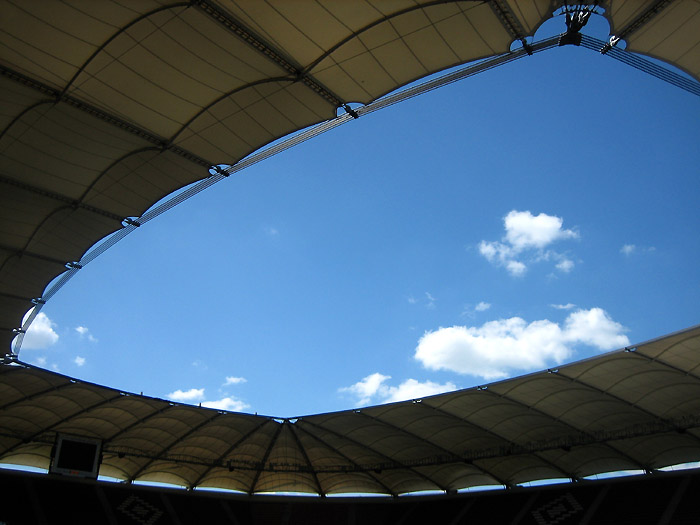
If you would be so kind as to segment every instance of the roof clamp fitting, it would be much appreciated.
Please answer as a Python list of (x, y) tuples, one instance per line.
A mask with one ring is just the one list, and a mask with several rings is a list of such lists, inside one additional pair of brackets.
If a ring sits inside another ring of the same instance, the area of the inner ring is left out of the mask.
[(571, 45), (580, 46), (582, 36), (581, 36), (580, 31), (586, 24), (591, 15), (590, 11), (585, 9), (566, 13), (566, 32), (560, 35), (558, 46)]
[(360, 117), (358, 113), (354, 110), (347, 104), (343, 104), (343, 109), (350, 115), (355, 119), (357, 119)]
[(535, 53), (531, 45), (527, 42), (525, 38), (522, 38), (521, 41), (523, 48), (527, 53), (530, 57), (531, 56)]
[(224, 177), (228, 177), (232, 174), (230, 173), (219, 166), (218, 165), (214, 165), (213, 168), (218, 174), (224, 176)]
[(0, 363), (4, 364), (8, 364), (19, 361), (18, 360), (18, 355), (12, 352), (8, 352), (3, 355), (0, 359)]
[(612, 36), (611, 36), (608, 43), (606, 43), (600, 51), (601, 54), (605, 54), (609, 51), (614, 47), (615, 47), (620, 40), (620, 38), (614, 35)]
[(46, 304), (46, 300), (45, 300), (40, 297), (36, 298), (31, 299), (32, 304), (37, 305), (42, 305)]
[(79, 270), (82, 269), (83, 266), (78, 262), (67, 262), (65, 265), (66, 268), (70, 270), (75, 269)]
[(131, 226), (138, 227), (142, 226), (140, 222), (129, 217), (127, 217), (122, 220), (122, 224), (126, 226)]

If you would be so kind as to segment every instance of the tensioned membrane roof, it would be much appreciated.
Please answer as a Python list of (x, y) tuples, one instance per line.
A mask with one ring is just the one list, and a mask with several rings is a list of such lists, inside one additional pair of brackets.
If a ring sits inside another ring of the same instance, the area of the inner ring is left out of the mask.
[[(507, 53), (514, 44), (528, 49), (537, 28), (555, 13), (561, 14), (565, 2), (548, 0), (459, 1), (455, 0), (243, 0), (37, 1), (0, 0), (0, 345), (9, 353), (13, 339), (27, 327), (22, 318), (36, 304), (35, 314), (48, 297), (48, 283), (78, 270), (88, 249), (111, 234), (137, 228), (145, 211), (172, 192), (210, 176), (212, 166), (234, 165), (265, 145), (304, 128), (333, 119), (339, 112), (357, 116), (353, 108), (372, 102), (403, 85), (449, 67)], [(700, 0), (607, 0), (593, 9), (611, 22), (612, 45), (623, 39), (627, 50), (660, 58), (700, 80)], [(311, 491), (361, 490), (399, 493), (422, 485), (417, 482), (360, 483), (349, 473), (336, 474), (330, 489), (309, 471)], [(288, 478), (299, 484), (299, 474), (271, 476), (259, 471), (254, 483), (234, 484), (246, 491), (281, 490)], [(297, 425), (266, 423), (260, 430), (295, 444), (300, 439)], [(262, 444), (248, 452), (245, 461), (293, 463)], [(123, 467), (125, 477), (144, 478), (152, 466), (142, 465), (135, 470)], [(51, 377), (35, 369), (11, 372), (31, 385), (35, 374)], [(14, 418), (2, 424), (3, 433), (20, 432), (24, 424)], [(443, 477), (439, 487), (474, 484), (461, 474), (448, 483)], [(30, 410), (37, 418), (32, 434), (46, 431), (38, 408)], [(351, 460), (361, 465), (383, 461), (372, 455)], [(450, 416), (434, 419), (448, 436)], [(207, 413), (179, 407), (197, 421)], [(177, 474), (189, 484), (200, 485), (202, 480)], [(475, 472), (472, 479), (480, 483), (491, 475)], [(511, 481), (521, 477), (498, 475), (492, 479)], [(407, 447), (401, 462), (414, 457)], [(242, 421), (259, 421), (250, 416), (240, 416)], [(72, 402), (86, 406), (78, 395)], [(325, 433), (317, 443), (332, 439)]]
[(56, 433), (98, 438), (104, 441), (101, 474), (129, 481), (167, 482), (190, 487), (217, 487), (250, 493), (280, 491), (332, 494), (361, 492), (392, 494), (431, 490), (452, 491), (473, 486), (518, 484), (538, 479), (561, 478), (577, 479), (603, 472), (622, 470), (651, 470), (700, 458), (700, 326), (659, 339), (554, 369), (475, 388), (410, 401), (339, 412), (284, 419), (201, 408), (122, 392), (78, 380), (23, 364), (0, 365), (0, 461), (48, 468)]

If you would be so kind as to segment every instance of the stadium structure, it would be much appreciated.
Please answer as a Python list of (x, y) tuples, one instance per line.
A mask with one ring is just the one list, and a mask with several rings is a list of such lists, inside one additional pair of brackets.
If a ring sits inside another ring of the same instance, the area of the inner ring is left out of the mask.
[[(47, 469), (49, 474), (0, 470), (0, 522), (9, 523), (401, 523), (698, 523), (700, 507), (693, 496), (700, 487), (697, 471), (663, 472), (664, 467), (700, 460), (700, 326), (583, 361), (496, 383), (401, 403), (295, 418), (275, 418), (196, 407), (125, 392), (67, 377), (21, 361), (23, 335), (46, 302), (82, 268), (127, 235), (190, 196), (267, 157), (339, 125), (406, 98), (493, 67), (562, 45), (577, 45), (618, 60), (700, 95), (700, 0), (612, 0), (576, 5), (550, 0), (202, 0), (180, 1), (156, 0), (0, 1), (0, 99), (0, 204), (0, 345), (0, 463)], [(606, 17), (612, 36), (604, 42), (584, 34), (590, 16)], [(562, 35), (534, 41), (535, 30), (554, 16), (562, 20)], [(627, 470), (648, 473), (630, 478), (589, 481), (592, 475)], [(138, 480), (186, 486), (184, 490), (134, 485)], [(525, 488), (529, 482), (555, 479), (567, 483)], [(485, 485), (504, 489), (476, 494), (464, 490)], [(676, 73), (644, 57), (659, 59), (684, 72)], [(97, 482), (98, 473), (125, 483)], [(317, 497), (290, 497), (280, 493), (306, 493)]]

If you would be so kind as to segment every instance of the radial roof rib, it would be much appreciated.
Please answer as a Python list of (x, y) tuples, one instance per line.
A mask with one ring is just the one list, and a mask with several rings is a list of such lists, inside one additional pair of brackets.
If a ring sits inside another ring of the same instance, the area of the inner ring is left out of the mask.
[[(312, 421), (308, 417), (299, 420), (303, 429), (334, 448), (341, 455), (343, 450), (348, 451), (348, 456), (359, 458), (352, 462), (359, 464), (362, 471), (373, 471), (375, 479), (385, 486), (391, 487), (390, 494), (395, 495), (400, 493), (418, 490), (433, 490), (441, 488), (438, 484), (418, 469), (403, 462), (401, 457), (389, 450), (379, 449), (375, 443), (368, 444), (366, 439), (352, 436), (357, 429), (351, 425), (343, 426), (343, 432), (324, 426)], [(338, 413), (341, 417), (347, 415), (352, 418), (355, 412), (348, 412)], [(375, 441), (386, 439), (387, 435), (377, 435)], [(401, 436), (393, 436), (395, 441)], [(375, 492), (368, 487), (367, 492)], [(314, 430), (306, 428), (310, 425)]]
[[(312, 462), (318, 473), (319, 478), (323, 479), (324, 494), (333, 493), (368, 492), (377, 492), (397, 496), (395, 492), (378, 478), (378, 473), (363, 469), (361, 465), (350, 457), (331, 445), (311, 429), (307, 428), (302, 424), (295, 424), (296, 429), (302, 432), (315, 443), (319, 443), (322, 447), (314, 456)], [(318, 450), (306, 440), (308, 450)], [(370, 490), (371, 485), (376, 485), (377, 490)], [(346, 469), (337, 467), (344, 464), (348, 465)]]
[(293, 437), (299, 449), (310, 472), (313, 477), (316, 487), (316, 492), (322, 496), (325, 496), (325, 492), (322, 487), (318, 475), (314, 469), (310, 459), (307, 452), (296, 431), (294, 427), (290, 425), (289, 420), (285, 420), (284, 423), (286, 427), (289, 431)]
[[(511, 442), (488, 429), (482, 427), (478, 427), (475, 423), (467, 421), (439, 407), (422, 402), (413, 404), (427, 409), (433, 414), (438, 414), (447, 416), (450, 420), (455, 422), (459, 426), (461, 431), (465, 427), (472, 428), (483, 435), (490, 436), (496, 442), (501, 442), (508, 446), (514, 447), (517, 443)], [(563, 477), (573, 479), (577, 476), (563, 470), (561, 465), (557, 465), (544, 457), (539, 453), (535, 452), (534, 455), (549, 466), (553, 470), (552, 477)], [(511, 484), (509, 481), (497, 479), (495, 475), (487, 473), (501, 484), (507, 486)], [(442, 430), (447, 426), (449, 429), (450, 424), (444, 425), (439, 426)]]

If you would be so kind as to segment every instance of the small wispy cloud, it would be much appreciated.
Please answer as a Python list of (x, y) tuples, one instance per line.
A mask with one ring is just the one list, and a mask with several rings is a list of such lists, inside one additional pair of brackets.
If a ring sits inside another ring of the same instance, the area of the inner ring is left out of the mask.
[(626, 256), (630, 256), (636, 253), (648, 252), (652, 252), (657, 249), (654, 247), (641, 247), (634, 244), (625, 244), (620, 248), (620, 253)]
[(573, 230), (563, 228), (563, 219), (542, 213), (535, 216), (529, 211), (522, 211), (512, 210), (503, 219), (506, 234), (501, 241), (490, 241), (482, 240), (478, 246), (479, 253), (494, 265), (503, 267), (514, 277), (524, 276), (530, 264), (537, 262), (550, 260), (555, 261), (555, 266), (559, 271), (567, 273), (572, 271), (575, 265), (574, 261), (560, 253), (550, 249), (549, 246), (558, 241), (577, 238), (579, 234)]
[(192, 388), (185, 391), (179, 389), (175, 391), (168, 394), (166, 397), (174, 401), (183, 402), (195, 402), (204, 399), (204, 388), (196, 389), (198, 388)]
[(280, 233), (278, 229), (273, 227), (267, 226), (264, 229), (264, 231), (267, 235), (271, 237), (275, 237), (279, 236)]
[(200, 368), (203, 370), (208, 370), (208, 366), (203, 362), (202, 361), (197, 359), (191, 363), (191, 366), (196, 368)]
[(78, 367), (82, 367), (86, 362), (86, 359), (80, 356), (76, 356), (74, 360), (74, 362)]
[(247, 403), (239, 399), (232, 397), (225, 397), (218, 400), (204, 401), (200, 404), (204, 407), (222, 410), (238, 412), (243, 411), (251, 407)]
[(575, 307), (576, 305), (572, 303), (568, 303), (566, 304), (551, 304), (550, 306), (553, 308), (561, 310), (569, 310)]
[[(227, 396), (217, 400), (207, 400), (205, 394), (205, 388), (192, 388), (188, 390), (183, 390), (179, 389), (170, 393), (166, 397), (174, 401), (186, 403), (195, 403), (199, 402), (200, 406), (222, 410), (239, 412), (251, 407), (246, 402), (231, 396)], [(244, 383), (246, 379), (231, 377), (232, 380), (241, 379)]]
[(247, 382), (247, 379), (243, 377), (227, 376), (223, 385), (223, 386), (227, 386), (239, 384)]
[(75, 328), (75, 330), (79, 334), (81, 338), (85, 338), (89, 341), (94, 343), (98, 342), (97, 338), (95, 338), (87, 327), (83, 326), (79, 326)]
[(430, 309), (434, 309), (436, 300), (429, 292), (425, 292), (425, 295), (427, 300), (426, 304), (426, 308)]
[(482, 312), (486, 311), (490, 309), (492, 305), (487, 302), (482, 301), (474, 306), (470, 304), (466, 305), (463, 310), (461, 316), (474, 317), (476, 313)]
[(338, 388), (340, 394), (348, 394), (355, 398), (355, 402), (360, 405), (365, 405), (372, 402), (381, 403), (386, 403), (414, 399), (454, 390), (458, 387), (450, 382), (441, 384), (430, 381), (421, 382), (414, 379), (408, 379), (397, 386), (391, 386), (386, 383), (392, 377), (376, 372), (348, 387)]

